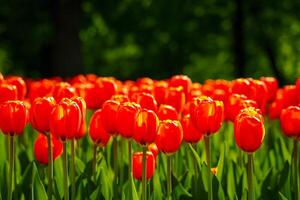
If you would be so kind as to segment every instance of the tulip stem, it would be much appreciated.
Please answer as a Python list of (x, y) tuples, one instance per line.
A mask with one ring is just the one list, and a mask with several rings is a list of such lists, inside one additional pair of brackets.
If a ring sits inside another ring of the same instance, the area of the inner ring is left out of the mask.
[(147, 169), (146, 160), (147, 146), (144, 146), (143, 149), (142, 165), (143, 169), (142, 170), (142, 200), (147, 200), (147, 193), (146, 180), (147, 182), (146, 175)]
[(48, 148), (48, 199), (51, 200), (52, 198), (53, 179), (53, 155), (52, 150), (51, 133), (49, 132), (45, 134), (47, 135)]
[(93, 177), (96, 184), (96, 174), (97, 160), (97, 144), (94, 144), (93, 149)]
[(128, 141), (128, 159), (129, 157), (128, 164), (128, 174), (130, 182), (129, 187), (129, 191), (131, 195), (132, 192), (132, 180), (131, 182), (132, 178), (132, 143), (130, 138)]
[(68, 181), (68, 177), (67, 162), (67, 145), (66, 141), (63, 141), (63, 159), (62, 157), (63, 162), (63, 166), (64, 180), (64, 200), (69, 200)]
[(251, 153), (249, 154), (248, 155), (248, 162), (247, 166), (248, 174), (248, 200), (252, 200), (256, 199), (253, 197), (255, 196), (253, 186), (254, 185), (253, 180), (253, 154)]
[(14, 144), (14, 135), (9, 135), (9, 168), (10, 166), (9, 173), (9, 177), (8, 194), (8, 200), (11, 200), (12, 199), (13, 189), (13, 183), (14, 167), (14, 153), (15, 149)]
[(213, 199), (212, 188), (212, 184), (211, 167), (211, 151), (210, 138), (209, 136), (205, 136), (204, 138), (205, 146), (206, 155), (207, 171), (207, 176), (208, 192), (208, 200), (212, 200)]
[(118, 162), (117, 164), (118, 160), (118, 145), (117, 136), (115, 136), (113, 140), (113, 147), (114, 159), (114, 163), (113, 161), (114, 166), (112, 167), (114, 167), (115, 179), (115, 183), (117, 186), (118, 182), (118, 164), (117, 166)]
[(75, 175), (76, 177), (75, 170), (75, 165), (76, 167), (75, 158), (75, 140), (74, 137), (71, 141), (71, 164), (72, 162), (71, 166), (72, 164), (71, 169), (71, 179), (72, 183), (71, 192), (72, 190), (71, 199), (74, 200), (75, 198)]
[(172, 159), (171, 155), (168, 155), (167, 158), (167, 199), (170, 200), (172, 199), (172, 175), (171, 177), (172, 171)]
[(295, 199), (298, 200), (300, 198), (299, 183), (299, 175), (298, 170), (299, 172), (298, 159), (298, 140), (296, 139), (294, 139), (293, 156), (293, 162), (294, 168), (293, 166), (294, 171), (293, 174), (294, 172), (293, 178), (294, 176), (294, 187)]

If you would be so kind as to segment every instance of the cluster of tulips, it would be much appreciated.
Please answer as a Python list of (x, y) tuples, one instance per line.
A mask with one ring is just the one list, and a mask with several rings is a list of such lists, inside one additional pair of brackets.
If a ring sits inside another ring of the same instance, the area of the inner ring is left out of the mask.
[[(279, 88), (276, 78), (270, 77), (263, 77), (257, 80), (250, 78), (242, 78), (231, 81), (221, 80), (208, 80), (203, 84), (192, 82), (190, 78), (184, 75), (177, 75), (165, 80), (153, 80), (149, 78), (141, 78), (136, 81), (120, 81), (112, 77), (99, 77), (93, 74), (79, 75), (66, 80), (57, 77), (49, 79), (33, 80), (15, 76), (4, 77), (0, 74), (0, 129), (8, 137), (9, 167), (8, 200), (12, 199), (14, 175), (14, 167), (15, 137), (23, 133), (25, 126), (29, 123), (39, 134), (34, 143), (34, 154), (37, 161), (43, 165), (48, 165), (48, 198), (53, 199), (53, 162), (62, 154), (64, 177), (64, 199), (69, 199), (69, 179), (71, 188), (71, 199), (75, 199), (76, 147), (76, 142), (85, 137), (87, 132), (93, 142), (93, 173), (96, 180), (97, 169), (97, 149), (106, 147), (108, 141), (113, 140), (114, 174), (114, 180), (118, 182), (118, 162), (117, 158), (118, 138), (128, 143), (129, 166), (128, 176), (142, 181), (142, 200), (147, 199), (147, 183), (154, 174), (159, 161), (157, 155), (161, 152), (167, 156), (167, 199), (172, 199), (172, 155), (178, 151), (183, 141), (194, 144), (204, 139), (208, 175), (207, 183), (208, 189), (208, 199), (213, 199), (212, 178), (217, 169), (211, 168), (211, 140), (213, 135), (218, 132), (224, 121), (234, 122), (234, 135), (237, 146), (248, 155), (247, 169), (248, 183), (248, 199), (255, 199), (253, 187), (253, 153), (260, 148), (265, 135), (264, 122), (264, 116), (273, 119), (280, 118), (283, 133), (294, 140), (293, 165), (294, 186), (295, 198), (299, 200), (299, 166), (297, 144), (300, 137), (300, 78), (295, 85), (290, 85)], [(132, 142), (141, 146), (142, 151), (133, 153)], [(93, 112), (91, 119), (87, 123), (86, 118), (87, 108)], [(71, 158), (69, 163), (67, 147), (68, 142), (71, 146), (70, 154)], [(68, 163), (70, 167), (70, 180), (68, 173)]]

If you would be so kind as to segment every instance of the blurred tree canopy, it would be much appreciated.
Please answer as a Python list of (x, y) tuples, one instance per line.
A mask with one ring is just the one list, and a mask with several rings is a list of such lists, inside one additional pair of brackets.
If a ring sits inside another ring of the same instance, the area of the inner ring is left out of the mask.
[(103, 76), (114, 76), (121, 79), (134, 79), (140, 76), (150, 76), (158, 79), (181, 73), (191, 76), (194, 81), (202, 81), (209, 78), (223, 78), (230, 79), (235, 77), (246, 76), (258, 77), (264, 75), (273, 75), (278, 77), (281, 83), (292, 83), (300, 73), (300, 1), (294, 0), (270, 0), (262, 1), (254, 0), (250, 1), (236, 0), (219, 1), (215, 0), (174, 0), (170, 1), (162, 0), (111, 0), (107, 1), (87, 0), (14, 0), (14, 1), (0, 1), (0, 70), (4, 73), (17, 73), (33, 77), (58, 75), (69, 76), (78, 73), (96, 73)]

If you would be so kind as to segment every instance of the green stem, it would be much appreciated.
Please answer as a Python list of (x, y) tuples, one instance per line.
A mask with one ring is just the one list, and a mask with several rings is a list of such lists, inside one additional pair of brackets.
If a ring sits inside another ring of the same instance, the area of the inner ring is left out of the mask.
[[(128, 141), (128, 160), (129, 158), (128, 163), (128, 173), (129, 179), (130, 181), (132, 177), (132, 143), (130, 138)], [(132, 182), (131, 180), (129, 186), (130, 194), (132, 193)]]
[(64, 180), (64, 200), (69, 200), (68, 182), (68, 177), (67, 162), (67, 145), (66, 141), (63, 141), (63, 159), (62, 157), (63, 162), (63, 166)]
[(146, 200), (147, 198), (147, 193), (146, 180), (147, 182), (146, 175), (147, 169), (146, 160), (147, 146), (144, 146), (143, 149), (142, 165), (143, 169), (142, 170), (142, 200)]
[(212, 200), (213, 199), (212, 188), (212, 184), (211, 167), (211, 149), (210, 140), (209, 136), (205, 136), (204, 138), (205, 144), (206, 157), (207, 169), (207, 176), (208, 192), (208, 200)]
[(96, 174), (97, 160), (97, 144), (94, 144), (93, 149), (93, 177), (96, 184)]
[(115, 136), (113, 141), (113, 145), (114, 159), (114, 163), (113, 161), (114, 167), (115, 179), (115, 183), (117, 186), (118, 182), (118, 154), (117, 150), (118, 151), (117, 136)]
[(9, 177), (8, 194), (8, 200), (11, 200), (12, 199), (13, 189), (13, 178), (14, 172), (13, 174), (14, 170), (14, 153), (15, 149), (14, 144), (14, 135), (10, 135), (9, 138), (9, 169), (10, 167), (9, 172)]
[(251, 153), (249, 154), (248, 155), (248, 162), (247, 166), (248, 170), (247, 168), (248, 178), (248, 200), (254, 200), (255, 198), (253, 197), (255, 197), (253, 184), (254, 186), (253, 179), (253, 154)]
[(71, 195), (71, 199), (74, 200), (75, 198), (75, 175), (76, 177), (75, 170), (76, 165), (75, 160), (75, 139), (72, 139), (71, 142), (71, 164), (72, 162), (71, 171), (71, 179), (72, 183), (71, 190), (72, 191)]
[(53, 157), (52, 148), (51, 135), (49, 131), (47, 134), (46, 132), (47, 137), (48, 147), (48, 199), (51, 200), (52, 198), (53, 179)]
[(171, 175), (172, 171), (172, 159), (171, 155), (168, 155), (167, 158), (167, 199), (170, 200), (172, 199), (172, 179)]
[(294, 168), (293, 166), (294, 170), (293, 174), (294, 180), (294, 188), (295, 196), (295, 200), (298, 200), (300, 198), (299, 181), (299, 174), (298, 170), (299, 172), (298, 159), (298, 140), (296, 139), (294, 139), (293, 156), (293, 162)]

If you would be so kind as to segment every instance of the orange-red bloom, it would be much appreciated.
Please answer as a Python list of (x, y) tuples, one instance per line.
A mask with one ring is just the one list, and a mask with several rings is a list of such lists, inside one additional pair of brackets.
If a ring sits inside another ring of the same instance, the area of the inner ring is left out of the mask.
[(1, 84), (0, 85), (0, 103), (10, 100), (16, 100), (18, 96), (17, 93), (17, 89), (15, 85), (12, 85), (3, 83)]
[(50, 119), (51, 113), (56, 103), (53, 97), (38, 97), (32, 102), (30, 112), (30, 121), (33, 128), (42, 133), (48, 132), (50, 129)]
[(134, 128), (134, 132), (133, 136), (136, 141), (142, 145), (153, 143), (157, 134), (157, 129), (159, 122), (159, 120), (157, 116), (152, 110), (142, 109), (138, 112), (138, 113), (136, 118)]
[(90, 136), (94, 143), (100, 146), (106, 146), (111, 137), (111, 135), (106, 132), (103, 126), (103, 118), (105, 118), (101, 109), (100, 109), (96, 111), (91, 118), (89, 126), (89, 130)]
[(183, 130), (180, 122), (176, 120), (165, 120), (160, 122), (158, 129), (155, 143), (156, 143), (159, 150), (165, 153), (170, 154), (175, 152), (179, 149), (182, 142), (183, 136)]
[(141, 107), (149, 110), (153, 110), (155, 113), (157, 110), (157, 103), (153, 96), (150, 94), (142, 92), (138, 92), (133, 94), (131, 99), (133, 99), (131, 100), (139, 104), (140, 104)]
[[(141, 152), (135, 152), (133, 155), (132, 161), (132, 165), (133, 177), (136, 179), (141, 180), (142, 178), (142, 163), (143, 153)], [(147, 170), (146, 175), (147, 179), (149, 179), (153, 176), (155, 169), (155, 160), (154, 155), (150, 152), (148, 151), (146, 154), (146, 168)]]
[(27, 123), (28, 115), (28, 111), (26, 105), (21, 101), (17, 100), (13, 100), (11, 101), (7, 101), (3, 103), (0, 104), (0, 128), (4, 134), (17, 135), (21, 135)]
[(154, 83), (153, 92), (153, 94), (158, 104), (159, 105), (165, 103), (167, 89), (168, 87), (168, 83), (165, 81), (158, 81)]
[(53, 96), (57, 102), (61, 101), (64, 98), (71, 98), (75, 96), (76, 95), (76, 91), (74, 87), (72, 87), (69, 83), (63, 82), (58, 82), (60, 83), (56, 83), (53, 90)]
[(196, 143), (203, 139), (204, 133), (198, 131), (194, 125), (191, 120), (190, 115), (185, 115), (181, 120), (181, 122), (183, 130), (183, 139), (187, 142), (192, 143)]
[(148, 151), (151, 151), (155, 158), (156, 158), (159, 152), (157, 145), (154, 143), (150, 143), (152, 144), (148, 145)]
[(276, 93), (278, 89), (278, 82), (276, 78), (272, 77), (261, 77), (260, 80), (264, 82), (266, 84), (268, 93), (268, 101), (270, 102), (274, 100), (276, 96)]
[[(36, 159), (39, 163), (47, 165), (48, 163), (48, 144), (47, 137), (43, 134), (40, 133), (36, 139), (34, 145), (34, 154)], [(53, 161), (57, 159), (62, 153), (63, 151), (63, 146), (61, 142), (53, 137), (51, 137), (51, 143), (52, 149)]]
[(296, 138), (294, 139), (299, 139), (300, 137), (300, 107), (298, 106), (291, 106), (287, 108), (282, 110), (280, 117), (280, 122), (283, 132), (286, 136)]
[(211, 97), (201, 96), (203, 97), (196, 98), (192, 101), (190, 107), (190, 111), (191, 119), (196, 128), (201, 132), (207, 134), (205, 135), (210, 135), (216, 132), (220, 129), (223, 120), (224, 110), (223, 102), (219, 101), (215, 101), (210, 98)]
[(120, 103), (117, 101), (112, 100), (108, 100), (104, 102), (102, 109), (105, 117), (103, 119), (103, 125), (106, 131), (110, 134), (117, 134), (118, 131), (117, 126), (117, 114), (119, 109)]
[(157, 110), (157, 115), (160, 120), (168, 120), (166, 119), (174, 120), (178, 120), (178, 116), (179, 117), (177, 112), (175, 108), (169, 105), (163, 104), (162, 103), (159, 107), (158, 112)]
[(76, 102), (80, 109), (81, 113), (81, 123), (79, 131), (75, 136), (76, 139), (79, 139), (83, 137), (84, 135), (85, 137), (86, 131), (86, 119), (85, 121), (86, 115), (86, 104), (83, 98), (81, 97), (74, 97), (70, 99), (75, 102)]
[(27, 89), (25, 81), (24, 82), (23, 78), (16, 76), (11, 76), (7, 78), (6, 81), (8, 84), (15, 85), (17, 89), (18, 93), (17, 91), (18, 96), (18, 100), (24, 100), (25, 97), (27, 92)]
[(80, 108), (76, 102), (71, 100), (72, 99), (64, 98), (57, 104), (56, 104), (51, 114), (50, 121), (50, 132), (56, 137), (62, 140), (71, 139), (75, 138), (76, 136), (79, 132), (81, 126), (82, 120), (82, 116)]
[(176, 109), (178, 113), (181, 113), (184, 107), (185, 101), (185, 94), (182, 86), (178, 86), (180, 87), (172, 87), (168, 88), (166, 95), (165, 105), (166, 104), (173, 106)]
[(116, 121), (118, 133), (124, 137), (126, 138), (130, 138), (133, 136), (135, 123), (136, 119), (138, 113), (141, 108), (140, 105), (133, 102), (124, 102), (126, 103), (122, 103), (119, 108), (117, 113), (117, 117)]
[(183, 91), (185, 95), (185, 96), (189, 96), (188, 95), (192, 87), (192, 82), (190, 78), (188, 76), (184, 75), (176, 75), (170, 78), (169, 82), (170, 87), (179, 87), (179, 86), (183, 87)]
[(236, 118), (234, 124), (234, 133), (236, 142), (239, 148), (246, 152), (251, 153), (255, 151), (261, 146), (265, 133), (263, 118), (263, 117), (258, 109), (251, 107), (241, 110), (241, 111)]

